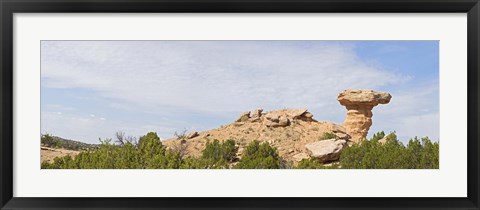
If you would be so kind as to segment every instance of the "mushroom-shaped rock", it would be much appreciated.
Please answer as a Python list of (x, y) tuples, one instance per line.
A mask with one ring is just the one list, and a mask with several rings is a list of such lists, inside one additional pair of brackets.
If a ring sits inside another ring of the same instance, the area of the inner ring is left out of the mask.
[(347, 110), (347, 116), (344, 122), (343, 121), (343, 126), (351, 137), (351, 141), (357, 143), (363, 140), (367, 136), (369, 128), (372, 124), (372, 118), (373, 114), (371, 110), (379, 104), (385, 104), (389, 103), (392, 97), (389, 93), (383, 92), (378, 92), (371, 90), (345, 90), (338, 95), (337, 99), (341, 105), (345, 106)]

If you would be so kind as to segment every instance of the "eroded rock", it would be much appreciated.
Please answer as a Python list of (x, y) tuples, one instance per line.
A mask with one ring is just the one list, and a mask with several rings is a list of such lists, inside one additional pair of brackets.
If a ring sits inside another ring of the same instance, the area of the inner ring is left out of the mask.
[(373, 114), (371, 110), (379, 104), (385, 104), (389, 103), (392, 97), (389, 93), (383, 92), (378, 92), (371, 90), (345, 90), (338, 95), (337, 99), (341, 105), (345, 106), (347, 110), (347, 116), (342, 126), (346, 129), (346, 133), (352, 138), (350, 140), (357, 143), (365, 139), (372, 124), (372, 118)]
[(245, 122), (249, 120), (250, 116), (250, 112), (249, 111), (247, 112), (242, 113), (242, 115), (236, 120), (234, 121), (237, 122)]
[(319, 162), (323, 163), (338, 160), (340, 156), (341, 152), (346, 145), (346, 141), (344, 140), (329, 139), (327, 140), (323, 140), (315, 142), (308, 144), (304, 145), (310, 157), (318, 159)]
[(186, 136), (187, 139), (191, 139), (196, 137), (200, 135), (199, 134), (197, 131), (193, 131), (195, 132), (192, 132)]

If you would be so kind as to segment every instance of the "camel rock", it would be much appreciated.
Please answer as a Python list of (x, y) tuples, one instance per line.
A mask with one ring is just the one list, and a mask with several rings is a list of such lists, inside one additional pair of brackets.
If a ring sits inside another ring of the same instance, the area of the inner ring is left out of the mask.
[(373, 117), (372, 109), (379, 104), (385, 104), (389, 103), (392, 97), (389, 93), (383, 92), (378, 92), (371, 90), (345, 90), (338, 95), (337, 99), (341, 105), (345, 106), (347, 110), (347, 116), (342, 126), (346, 129), (346, 133), (352, 138), (350, 140), (357, 143), (365, 139), (372, 124), (372, 115)]

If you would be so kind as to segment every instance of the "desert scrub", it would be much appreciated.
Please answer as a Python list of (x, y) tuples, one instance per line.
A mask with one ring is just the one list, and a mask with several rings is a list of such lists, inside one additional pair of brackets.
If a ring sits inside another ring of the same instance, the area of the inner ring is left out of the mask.
[(336, 135), (330, 132), (325, 132), (319, 137), (319, 141), (320, 140), (335, 139), (336, 137)]
[(432, 143), (428, 137), (410, 139), (406, 146), (399, 141), (394, 133), (390, 134), (386, 138), (385, 144), (378, 141), (386, 135), (382, 132), (374, 135), (372, 139), (364, 141), (359, 144), (354, 144), (351, 146), (344, 149), (341, 154), (339, 163), (343, 168), (362, 169), (439, 169), (439, 142)]
[[(80, 152), (74, 159), (70, 156), (58, 157), (51, 163), (45, 161), (41, 165), (41, 169), (227, 169), (231, 168), (246, 169), (287, 169), (292, 168), (293, 164), (281, 158), (278, 153), (277, 149), (267, 142), (252, 141), (246, 145), (246, 140), (239, 140), (240, 145), (244, 148), (240, 161), (237, 156), (238, 148), (236, 141), (232, 139), (224, 141), (215, 140), (207, 142), (201, 156), (195, 157), (183, 156), (177, 151), (165, 147), (156, 133), (151, 132), (139, 138), (138, 142), (127, 141), (121, 144), (113, 144), (110, 139), (101, 141), (101, 145), (97, 148)], [(322, 165), (315, 159), (305, 159), (297, 164), (297, 169), (322, 169), (326, 168), (363, 169), (439, 169), (439, 142), (432, 142), (428, 137), (411, 139), (406, 146), (399, 141), (394, 133), (386, 136), (384, 131), (376, 134), (369, 140), (345, 148), (341, 153), (339, 161), (329, 166)], [(387, 139), (382, 143), (378, 141), (382, 138)]]
[(243, 156), (238, 163), (234, 168), (241, 169), (277, 169), (286, 167), (282, 163), (284, 162), (278, 154), (277, 150), (273, 147), (267, 142), (261, 143), (255, 140), (249, 144), (244, 148)]

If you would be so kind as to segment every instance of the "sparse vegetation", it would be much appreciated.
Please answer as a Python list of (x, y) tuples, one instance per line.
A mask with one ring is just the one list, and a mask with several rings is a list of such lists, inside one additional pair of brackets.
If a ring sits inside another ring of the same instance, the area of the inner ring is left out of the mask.
[[(113, 144), (111, 139), (102, 140), (100, 145), (94, 149), (81, 151), (74, 159), (70, 156), (58, 157), (51, 163), (45, 161), (40, 165), (44, 169), (231, 169), (287, 169), (291, 168), (304, 169), (332, 169), (336, 168), (349, 169), (435, 169), (439, 169), (439, 142), (432, 143), (428, 137), (411, 139), (405, 147), (399, 140), (394, 133), (387, 136), (384, 144), (378, 141), (386, 136), (384, 132), (377, 133), (370, 139), (346, 148), (342, 151), (339, 161), (325, 165), (314, 159), (305, 159), (301, 161), (294, 167), (292, 162), (288, 162), (280, 157), (276, 148), (265, 142), (253, 141), (246, 145), (242, 142), (243, 151), (241, 156), (237, 156), (239, 148), (235, 140), (231, 139), (224, 141), (215, 140), (207, 142), (200, 157), (187, 156), (181, 151), (164, 146), (156, 133), (151, 132), (139, 138), (138, 142), (133, 137), (126, 137), (122, 132), (116, 134), (117, 139)], [(58, 146), (51, 136), (43, 135), (42, 144), (49, 145), (53, 147)]]
[(332, 133), (328, 132), (324, 132), (320, 137), (319, 140), (335, 139), (336, 137), (336, 135)]
[(242, 158), (236, 166), (235, 164), (235, 168), (240, 169), (272, 169), (285, 168), (285, 167), (281, 158), (278, 154), (276, 148), (271, 147), (268, 142), (261, 143), (255, 140), (248, 144), (244, 151)]
[(303, 159), (303, 160), (299, 162), (296, 168), (297, 169), (326, 169), (337, 168), (337, 166), (332, 164), (331, 166), (327, 166), (319, 162), (318, 160), (314, 159)]
[(427, 137), (419, 139), (416, 137), (410, 140), (406, 146), (405, 146), (399, 141), (394, 133), (388, 135), (384, 144), (379, 142), (385, 135), (384, 131), (376, 134), (369, 140), (359, 144), (355, 144), (350, 147), (345, 148), (342, 152), (339, 163), (342, 168), (363, 169), (439, 169), (439, 142), (432, 143), (430, 139)]
[(44, 146), (54, 148), (63, 148), (65, 149), (78, 151), (82, 150), (86, 150), (96, 148), (100, 145), (83, 143), (83, 142), (76, 141), (65, 139), (55, 136), (48, 134), (44, 134), (42, 135), (41, 136), (41, 145)]
[(235, 144), (235, 141), (230, 139), (222, 143), (218, 140), (214, 140), (213, 142), (207, 142), (206, 147), (202, 153), (202, 159), (206, 164), (206, 168), (229, 168), (229, 164), (233, 163), (235, 159), (238, 148)]

